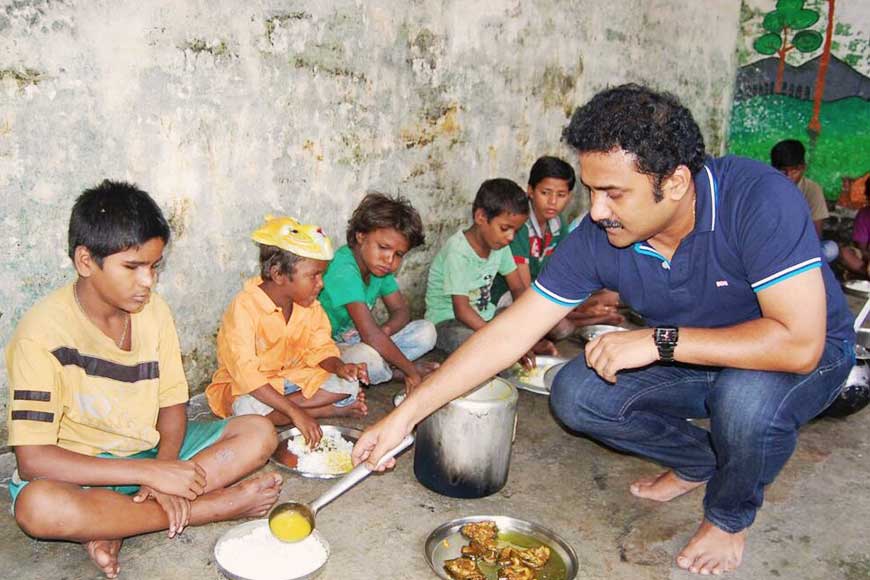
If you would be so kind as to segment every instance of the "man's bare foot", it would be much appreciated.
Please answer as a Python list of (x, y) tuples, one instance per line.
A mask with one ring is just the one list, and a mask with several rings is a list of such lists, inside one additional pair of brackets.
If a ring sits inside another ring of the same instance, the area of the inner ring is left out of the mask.
[(339, 417), (363, 417), (367, 415), (368, 411), (367, 405), (364, 399), (359, 399), (359, 398), (348, 406), (338, 407), (333, 406), (330, 416)]
[(707, 482), (693, 482), (680, 479), (673, 471), (669, 470), (654, 477), (640, 479), (631, 484), (630, 491), (636, 497), (662, 502), (667, 502), (705, 484)]
[(119, 565), (118, 556), (123, 541), (119, 539), (117, 540), (94, 540), (83, 543), (88, 555), (98, 568), (105, 574), (107, 578), (117, 578), (119, 571)]
[(718, 575), (735, 570), (741, 564), (746, 538), (746, 530), (734, 534), (726, 532), (705, 519), (700, 526), (696, 533), (678, 555), (676, 561), (678, 566), (693, 573), (704, 575)]

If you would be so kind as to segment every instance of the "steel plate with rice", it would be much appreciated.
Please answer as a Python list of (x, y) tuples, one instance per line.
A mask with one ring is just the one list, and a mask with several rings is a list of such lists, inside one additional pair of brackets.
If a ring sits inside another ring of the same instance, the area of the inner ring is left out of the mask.
[(870, 296), (870, 281), (866, 280), (850, 280), (843, 283), (843, 288), (846, 293), (863, 298)]
[[(319, 479), (333, 479), (343, 476), (351, 470), (349, 450), (340, 452), (323, 449), (330, 443), (330, 439), (336, 440), (339, 436), (352, 447), (363, 433), (356, 429), (338, 426), (321, 425), (324, 439), (319, 450), (313, 453), (323, 454), (323, 460), (318, 463), (323, 464), (323, 469), (300, 468), (300, 457), (293, 453), (288, 447), (288, 440), (301, 437), (301, 432), (296, 428), (289, 429), (279, 434), (279, 445), (270, 460), (279, 466), (303, 477)], [(336, 464), (341, 465), (340, 469), (332, 469)], [(313, 462), (303, 461), (303, 465), (307, 463)]]
[[(550, 558), (545, 566), (536, 571), (538, 580), (574, 580), (578, 572), (578, 558), (573, 548), (552, 530), (538, 524), (507, 516), (492, 516), (482, 515), (455, 519), (436, 528), (427, 538), (424, 549), (427, 561), (437, 577), (447, 580), (452, 580), (445, 570), (445, 561), (461, 557), (461, 548), (470, 542), (459, 532), (463, 525), (476, 522), (493, 521), (498, 528), (498, 548), (511, 547), (522, 549), (535, 548), (545, 544), (550, 550)], [(498, 580), (498, 566), (482, 564), (480, 568), (487, 580)]]
[(561, 357), (541, 355), (536, 357), (536, 367), (527, 370), (518, 363), (501, 372), (499, 376), (506, 380), (519, 389), (525, 390), (536, 394), (549, 395), (552, 380), (568, 359)]
[(233, 527), (223, 534), (216, 544), (214, 550), (215, 562), (222, 575), (232, 580), (310, 580), (318, 577), (326, 565), (330, 552), (328, 541), (316, 530), (305, 540), (295, 543), (284, 543), (272, 536), (266, 519), (257, 519)]

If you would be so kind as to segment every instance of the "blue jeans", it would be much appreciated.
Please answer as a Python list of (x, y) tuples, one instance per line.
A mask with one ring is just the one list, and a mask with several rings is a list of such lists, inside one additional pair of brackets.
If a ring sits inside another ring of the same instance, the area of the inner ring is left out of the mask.
[[(645, 368), (619, 372), (616, 384), (607, 383), (588, 367), (582, 355), (569, 362), (555, 378), (549, 399), (555, 416), (569, 428), (618, 449), (651, 459), (672, 469), (684, 481), (707, 482), (703, 513), (711, 523), (732, 534), (750, 526), (763, 501), (764, 487), (773, 481), (794, 451), (799, 428), (824, 410), (837, 396), (854, 362), (854, 347), (850, 342), (828, 340), (817, 369), (808, 374), (798, 374), (680, 365), (655, 364)], [(686, 418), (710, 418), (710, 431), (693, 424)]]

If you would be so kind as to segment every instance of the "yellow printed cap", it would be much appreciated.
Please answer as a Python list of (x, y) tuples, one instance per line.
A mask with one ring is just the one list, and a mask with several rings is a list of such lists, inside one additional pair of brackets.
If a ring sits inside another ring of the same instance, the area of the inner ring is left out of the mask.
[(259, 243), (277, 247), (303, 257), (328, 261), (332, 259), (334, 254), (332, 244), (328, 236), (326, 236), (320, 227), (312, 224), (301, 224), (292, 217), (274, 217), (267, 214), (264, 224), (251, 235), (251, 239)]

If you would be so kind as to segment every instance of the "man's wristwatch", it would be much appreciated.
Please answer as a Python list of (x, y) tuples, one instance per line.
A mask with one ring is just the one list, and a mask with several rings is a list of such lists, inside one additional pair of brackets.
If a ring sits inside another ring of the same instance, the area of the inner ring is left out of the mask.
[(678, 341), (679, 333), (679, 329), (675, 327), (664, 327), (655, 327), (653, 338), (658, 351), (660, 361), (672, 362), (674, 359), (674, 351)]

